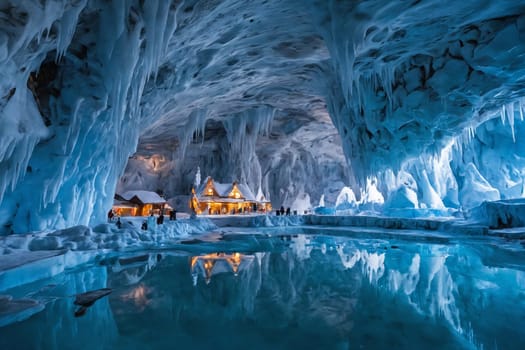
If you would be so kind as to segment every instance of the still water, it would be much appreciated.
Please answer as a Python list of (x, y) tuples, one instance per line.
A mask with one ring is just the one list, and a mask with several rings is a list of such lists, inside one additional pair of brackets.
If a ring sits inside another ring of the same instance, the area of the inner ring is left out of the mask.
[[(0, 328), (0, 349), (375, 349), (525, 349), (525, 258), (522, 251), (508, 251), (488, 242), (414, 241), (353, 238), (334, 236), (319, 231), (316, 235), (230, 235), (215, 242), (188, 242), (173, 249), (142, 252), (124, 256), (105, 256), (95, 263), (74, 269), (53, 278), (6, 291), (16, 297), (30, 297), (45, 303), (45, 309), (26, 320)], [(80, 308), (74, 304), (75, 294), (111, 287), (112, 293), (98, 300), (81, 316), (74, 313)]]

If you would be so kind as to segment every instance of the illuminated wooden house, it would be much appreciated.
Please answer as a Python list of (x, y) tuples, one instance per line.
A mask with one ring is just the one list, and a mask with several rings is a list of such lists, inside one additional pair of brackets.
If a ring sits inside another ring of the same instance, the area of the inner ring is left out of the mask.
[(124, 200), (119, 200), (115, 199), (113, 204), (112, 209), (115, 214), (115, 215), (124, 216), (137, 216), (138, 214), (138, 205)]
[(190, 208), (198, 214), (233, 214), (263, 211), (261, 212), (271, 211), (271, 203), (263, 198), (261, 201), (257, 200), (250, 189), (247, 185), (234, 182), (231, 184), (224, 184), (215, 182), (211, 177), (207, 177), (201, 186), (196, 190), (192, 188), (192, 197), (190, 203)]
[(147, 216), (152, 213), (158, 215), (164, 210), (164, 214), (168, 214), (165, 211), (171, 209), (164, 198), (160, 197), (157, 193), (149, 191), (143, 191), (140, 190), (136, 191), (128, 191), (122, 194), (115, 194), (115, 198), (113, 207), (113, 211), (118, 215), (123, 216)]

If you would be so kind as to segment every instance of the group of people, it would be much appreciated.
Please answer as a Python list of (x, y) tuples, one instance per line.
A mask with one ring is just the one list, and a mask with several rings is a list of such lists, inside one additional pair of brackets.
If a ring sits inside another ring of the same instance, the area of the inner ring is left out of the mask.
[[(155, 217), (153, 213), (151, 213), (147, 220), (142, 221), (141, 230), (148, 230), (148, 227), (153, 227), (156, 225), (160, 225), (164, 223), (164, 214), (162, 210), (159, 216)], [(122, 226), (121, 217), (111, 209), (108, 213), (108, 222), (111, 223), (115, 220), (115, 224), (119, 230)], [(171, 209), (169, 213), (169, 220), (172, 221), (176, 220), (177, 213), (175, 209)]]
[[(148, 227), (153, 227), (156, 225), (162, 225), (164, 222), (164, 213), (165, 212), (161, 211), (159, 216), (155, 217), (153, 213), (151, 213), (147, 220), (144, 220), (141, 227), (142, 230), (148, 230)], [(176, 211), (177, 210), (173, 209), (169, 211), (169, 220), (172, 221), (176, 220)]]
[(289, 207), (285, 210), (283, 206), (281, 206), (281, 208), (276, 210), (276, 215), (279, 216), (285, 216), (283, 215), (290, 216), (291, 214), (291, 208)]

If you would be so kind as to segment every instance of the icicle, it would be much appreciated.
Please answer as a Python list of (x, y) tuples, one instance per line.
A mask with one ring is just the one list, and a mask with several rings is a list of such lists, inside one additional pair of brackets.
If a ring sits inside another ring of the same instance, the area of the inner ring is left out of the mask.
[(56, 45), (56, 61), (58, 61), (63, 55), (67, 49), (72, 39), (76, 29), (79, 16), (81, 11), (83, 10), (87, 3), (87, 0), (82, 0), (73, 7), (64, 12), (60, 21), (57, 40)]
[(520, 120), (523, 121), (523, 108), (525, 108), (525, 107), (524, 103), (525, 99), (524, 100), (523, 98), (518, 101), (519, 107), (518, 107), (520, 111)]
[(513, 141), (514, 142), (516, 142), (515, 136), (514, 117), (514, 102), (512, 102), (507, 105), (507, 116), (511, 130)]
[(506, 110), (505, 109), (505, 105), (502, 105), (500, 113), (500, 117), (503, 125), (505, 125), (505, 114)]

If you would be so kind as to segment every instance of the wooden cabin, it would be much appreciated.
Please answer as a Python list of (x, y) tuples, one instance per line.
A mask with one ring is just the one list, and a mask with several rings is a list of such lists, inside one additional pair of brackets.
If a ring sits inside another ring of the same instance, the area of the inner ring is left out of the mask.
[(240, 184), (236, 181), (231, 184), (224, 184), (216, 182), (208, 176), (201, 186), (196, 190), (192, 188), (192, 197), (190, 203), (190, 208), (198, 214), (237, 214), (262, 211), (261, 212), (271, 211), (271, 203), (268, 201), (258, 201), (248, 186), (244, 184)]
[(134, 191), (128, 191), (122, 194), (115, 194), (114, 201), (113, 210), (117, 215), (124, 216), (148, 216), (152, 213), (158, 215), (162, 212), (167, 216), (167, 210), (171, 209), (166, 200), (154, 192), (139, 190)]
[(119, 200), (115, 199), (113, 204), (112, 209), (115, 215), (124, 216), (137, 216), (138, 209), (139, 205), (123, 200)]

